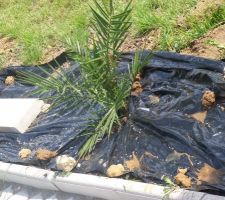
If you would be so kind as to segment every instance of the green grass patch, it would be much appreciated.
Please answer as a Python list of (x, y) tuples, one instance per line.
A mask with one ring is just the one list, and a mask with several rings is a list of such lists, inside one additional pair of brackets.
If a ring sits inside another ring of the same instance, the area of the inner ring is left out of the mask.
[(144, 34), (149, 31), (153, 29), (161, 28), (163, 32), (164, 31), (167, 31), (174, 28), (175, 25), (176, 27), (176, 21), (177, 17), (186, 13), (196, 4), (197, 0), (144, 0), (140, 1), (136, 1), (134, 7), (134, 13), (133, 17), (134, 21), (134, 25), (136, 29), (139, 34)]
[[(163, 50), (167, 50), (179, 52), (183, 48), (187, 47), (193, 40), (198, 38), (204, 35), (209, 30), (214, 28), (222, 22), (225, 22), (225, 7), (224, 5), (218, 8), (209, 7), (208, 11), (205, 12), (205, 16), (199, 17), (189, 16), (190, 9), (197, 4), (197, 0), (172, 0), (168, 1), (164, 0), (142, 0), (144, 1), (137, 2), (135, 6), (135, 10), (133, 18), (135, 23), (134, 24), (138, 34), (144, 34), (152, 30), (157, 29), (161, 29), (161, 34), (159, 42), (158, 49)], [(184, 26), (178, 27), (177, 22), (178, 18), (183, 16), (184, 20)]]
[(51, 46), (55, 45), (56, 43), (63, 42), (66, 36), (75, 37), (79, 40), (84, 40), (87, 36), (87, 32), (86, 30), (88, 22), (87, 18), (89, 14), (86, 8), (86, 3), (80, 0), (76, 0), (72, 1), (68, 0), (48, 0), (28, 1), (12, 0), (8, 1), (4, 0), (0, 2), (0, 32), (14, 38), (22, 45), (23, 51), (22, 55), (24, 55), (22, 59), (25, 64), (29, 64), (37, 61), (42, 57), (43, 49), (50, 45)]
[(212, 12), (207, 14), (201, 19), (198, 18), (200, 17), (195, 17), (191, 16), (187, 17), (187, 21), (185, 26), (184, 27), (176, 28), (163, 32), (160, 42), (160, 48), (163, 49), (171, 50), (179, 52), (182, 48), (184, 48), (188, 47), (190, 43), (194, 40), (199, 38), (204, 35), (204, 34), (210, 30), (215, 28), (221, 23), (225, 22), (225, 6), (223, 5)]
[[(21, 59), (24, 64), (30, 64), (37, 63), (41, 58), (43, 54), (43, 50), (50, 46), (65, 42), (66, 38), (77, 40), (81, 42), (86, 40), (89, 33), (88, 29), (89, 23), (90, 11), (88, 5), (90, 1), (74, 0), (35, 0), (31, 1), (11, 0), (0, 0), (0, 32), (16, 39), (22, 48)], [(206, 12), (206, 16), (200, 19), (187, 16), (190, 11), (196, 4), (198, 0), (134, 0), (132, 17), (133, 25), (131, 29), (131, 34), (138, 36), (145, 34), (154, 29), (161, 29), (161, 34), (158, 49), (177, 51), (178, 52), (183, 48), (188, 46), (192, 40), (200, 37), (209, 30), (213, 28), (218, 24), (225, 21), (225, 11), (224, 6), (212, 12)], [(177, 19), (181, 16), (185, 16), (186, 20), (185, 26), (177, 27)], [(115, 0), (119, 11), (127, 1), (125, 0)]]

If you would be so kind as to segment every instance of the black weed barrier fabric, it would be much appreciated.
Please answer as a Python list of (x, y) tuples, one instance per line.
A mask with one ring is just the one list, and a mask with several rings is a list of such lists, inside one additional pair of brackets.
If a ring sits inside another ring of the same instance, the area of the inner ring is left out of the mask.
[[(124, 176), (147, 182), (164, 183), (161, 177), (166, 176), (173, 180), (177, 173), (178, 168), (188, 168), (187, 176), (192, 178), (192, 186), (194, 190), (208, 190), (225, 194), (225, 141), (225, 86), (224, 73), (225, 63), (221, 61), (216, 61), (195, 57), (166, 52), (157, 52), (143, 70), (141, 83), (144, 89), (140, 96), (131, 96), (129, 100), (129, 120), (118, 133), (112, 135), (110, 139), (106, 138), (99, 144), (88, 159), (79, 161), (80, 165), (73, 171), (81, 173), (89, 173), (101, 175), (105, 175), (108, 167), (113, 164), (123, 164), (125, 160), (129, 160), (134, 153), (140, 162), (140, 168)], [(55, 159), (48, 161), (38, 161), (33, 154), (28, 160), (21, 160), (18, 156), (18, 152), (23, 148), (28, 148), (35, 152), (39, 147), (54, 151), (58, 151), (59, 155), (67, 154), (75, 158), (80, 147), (83, 143), (83, 138), (73, 139), (87, 127), (89, 117), (95, 108), (86, 108), (84, 98), (84, 106), (77, 110), (71, 110), (66, 112), (56, 109), (40, 115), (26, 134), (18, 134), (0, 133), (0, 160), (7, 162), (38, 166), (44, 168), (55, 169)], [(4, 86), (5, 78), (10, 75), (16, 75), (19, 70), (41, 72), (37, 67), (10, 67), (0, 72), (0, 98), (25, 98), (35, 87), (17, 82), (14, 86)], [(202, 104), (202, 96), (207, 89), (214, 92), (216, 96), (216, 102), (211, 108), (205, 108)], [(133, 57), (132, 53), (123, 54), (119, 67), (120, 73), (126, 73), (128, 64)], [(190, 115), (208, 110), (204, 124), (190, 117)], [(80, 67), (75, 63), (69, 70), (70, 76), (77, 76)], [(210, 170), (203, 171), (203, 177), (201, 183), (197, 186), (198, 173), (204, 166)], [(151, 103), (150, 96), (158, 96), (160, 101)]]

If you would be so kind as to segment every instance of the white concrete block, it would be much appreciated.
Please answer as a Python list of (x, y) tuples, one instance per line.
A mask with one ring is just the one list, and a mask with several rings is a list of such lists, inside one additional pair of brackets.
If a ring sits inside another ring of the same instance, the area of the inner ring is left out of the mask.
[(15, 98), (17, 99), (0, 99), (0, 132), (19, 133), (24, 133), (28, 128), (37, 116), (41, 111), (42, 107), (44, 106), (44, 102), (42, 100), (36, 99), (21, 99)]

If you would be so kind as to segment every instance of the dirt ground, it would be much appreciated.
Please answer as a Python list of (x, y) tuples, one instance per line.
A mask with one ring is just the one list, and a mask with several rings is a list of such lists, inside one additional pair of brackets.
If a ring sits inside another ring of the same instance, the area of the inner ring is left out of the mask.
[(182, 50), (181, 52), (182, 54), (186, 54), (198, 56), (207, 58), (216, 59), (224, 59), (225, 57), (225, 25), (222, 25), (205, 34), (202, 38), (195, 40), (191, 43), (190, 47), (187, 48)]
[(51, 61), (55, 58), (57, 57), (62, 53), (66, 51), (65, 47), (64, 46), (59, 44), (60, 45), (50, 46), (45, 49), (42, 57), (39, 64), (41, 64), (46, 63)]
[(16, 43), (16, 41), (8, 37), (0, 36), (0, 56), (4, 57), (0, 64), (4, 65), (3, 66), (3, 67), (11, 65), (20, 65), (23, 63), (20, 60), (20, 51), (21, 47)]
[(136, 38), (128, 37), (125, 41), (120, 50), (124, 52), (134, 51), (140, 49), (153, 50), (158, 44), (160, 36), (160, 29), (156, 30), (151, 31), (149, 34), (148, 34), (142, 37), (138, 38)]

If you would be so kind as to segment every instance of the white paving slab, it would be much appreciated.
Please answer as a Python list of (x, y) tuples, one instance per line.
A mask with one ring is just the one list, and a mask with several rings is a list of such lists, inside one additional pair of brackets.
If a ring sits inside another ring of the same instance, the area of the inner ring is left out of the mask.
[(41, 111), (43, 106), (44, 106), (44, 102), (41, 100), (33, 98), (33, 99), (27, 98), (29, 99), (14, 98), (16, 99), (0, 99), (0, 132), (15, 133), (25, 133), (25, 132), (37, 116)]

